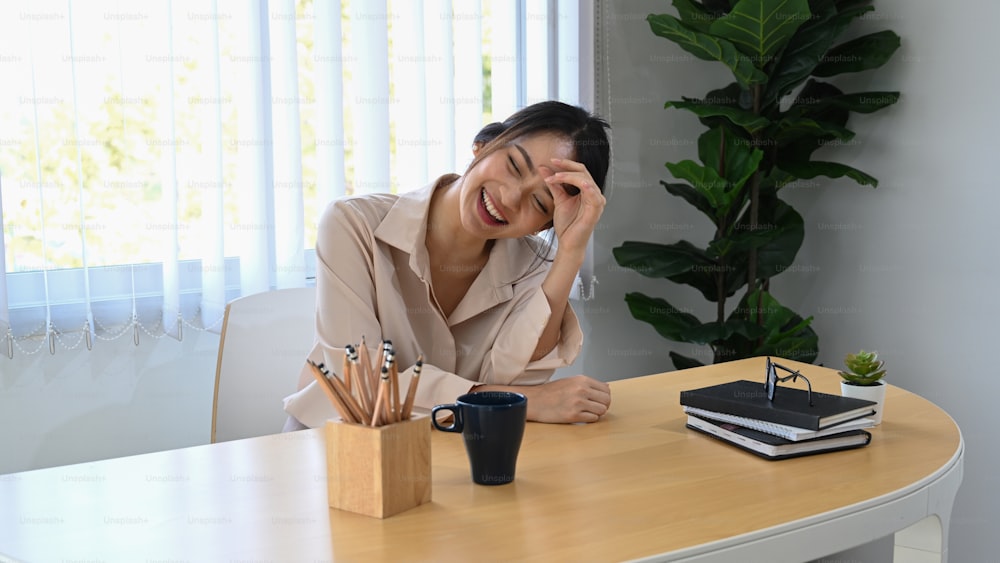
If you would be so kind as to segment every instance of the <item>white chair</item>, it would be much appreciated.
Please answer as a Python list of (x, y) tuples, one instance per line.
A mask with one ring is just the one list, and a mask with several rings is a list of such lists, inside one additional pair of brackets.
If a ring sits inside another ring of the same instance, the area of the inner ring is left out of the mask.
[(211, 439), (213, 443), (281, 432), (287, 417), (283, 410), (282, 399), (296, 390), (300, 370), (314, 342), (315, 324), (315, 287), (285, 289), (254, 294), (235, 299), (226, 306), (219, 347), (212, 419)]

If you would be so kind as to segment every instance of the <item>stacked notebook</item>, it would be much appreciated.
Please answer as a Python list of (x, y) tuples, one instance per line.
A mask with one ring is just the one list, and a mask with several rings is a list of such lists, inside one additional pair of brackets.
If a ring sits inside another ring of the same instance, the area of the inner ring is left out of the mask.
[(805, 390), (788, 387), (781, 387), (771, 401), (767, 398), (763, 383), (743, 380), (680, 392), (680, 402), (688, 416), (687, 427), (771, 460), (863, 447), (871, 441), (871, 434), (863, 429), (874, 426), (874, 402), (812, 391), (812, 406)]

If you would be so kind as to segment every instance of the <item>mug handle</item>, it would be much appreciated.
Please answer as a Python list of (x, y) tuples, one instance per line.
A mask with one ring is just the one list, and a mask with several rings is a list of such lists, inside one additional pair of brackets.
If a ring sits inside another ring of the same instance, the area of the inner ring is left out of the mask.
[[(431, 413), (431, 420), (434, 427), (440, 431), (462, 433), (464, 424), (461, 415), (462, 410), (458, 404), (448, 404), (446, 405), (438, 405), (433, 407)], [(449, 426), (442, 426), (438, 421), (436, 414), (442, 410), (447, 411), (451, 411), (453, 415), (453, 423)]]

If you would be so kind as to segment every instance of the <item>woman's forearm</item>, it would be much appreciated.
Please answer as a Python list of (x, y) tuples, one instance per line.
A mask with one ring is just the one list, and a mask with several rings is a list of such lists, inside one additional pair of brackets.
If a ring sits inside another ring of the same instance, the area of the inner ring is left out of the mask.
[(583, 263), (583, 253), (570, 253), (561, 249), (557, 253), (552, 265), (541, 286), (549, 305), (551, 313), (547, 325), (543, 330), (531, 358), (533, 362), (547, 355), (559, 342), (562, 323), (573, 284)]
[(583, 375), (554, 380), (538, 385), (513, 386), (491, 385), (481, 385), (471, 388), (473, 392), (508, 391), (523, 394), (527, 399), (527, 420), (536, 422), (563, 423), (597, 422), (608, 410), (611, 403), (610, 388), (608, 384)]

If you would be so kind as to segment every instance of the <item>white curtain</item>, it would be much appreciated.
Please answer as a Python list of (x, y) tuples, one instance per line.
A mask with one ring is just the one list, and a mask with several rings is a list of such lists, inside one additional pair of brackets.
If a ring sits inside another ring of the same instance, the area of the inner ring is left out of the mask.
[[(6, 345), (3, 351), (9, 358), (13, 358), (13, 337), (10, 323), (8, 297), (5, 268), (6, 261), (5, 250), (5, 246), (0, 237), (0, 338), (6, 339)], [(2, 204), (3, 180), (2, 173), (0, 173), (0, 233), (6, 232), (3, 223)]]
[(471, 159), (471, 139), (482, 125), (544, 98), (580, 104), (579, 3), (571, 0), (155, 0), (132, 4), (123, 0), (21, 0), (0, 5), (0, 60), (5, 78), (0, 107), (0, 352), (29, 353), (88, 345), (110, 338), (182, 338), (185, 329), (218, 330), (226, 302), (240, 295), (310, 284), (316, 218), (328, 200), (350, 193), (389, 192), (413, 190), (445, 171), (460, 171)]

